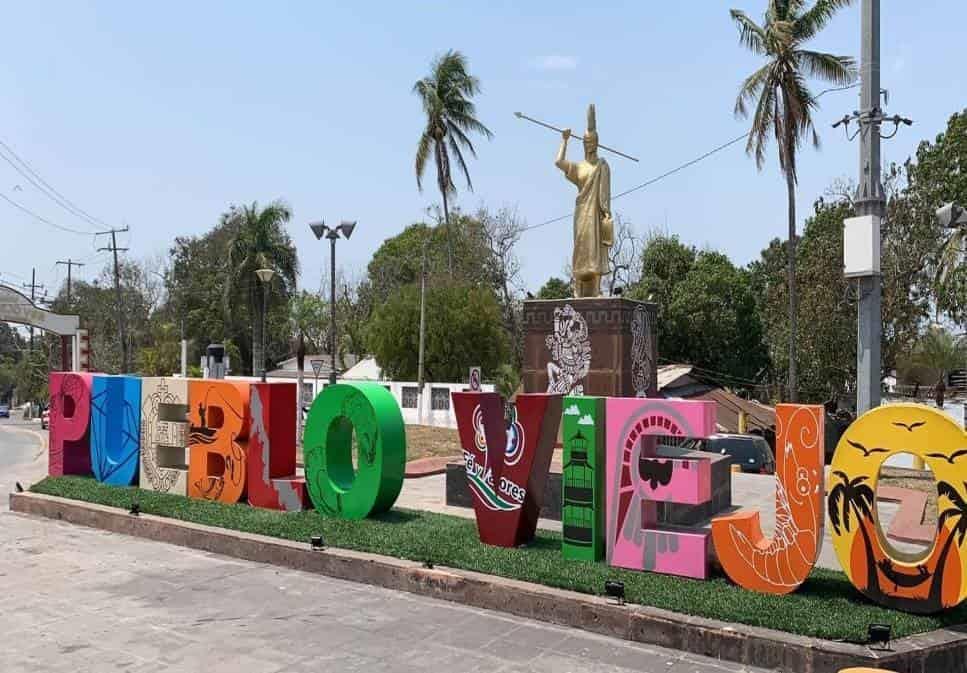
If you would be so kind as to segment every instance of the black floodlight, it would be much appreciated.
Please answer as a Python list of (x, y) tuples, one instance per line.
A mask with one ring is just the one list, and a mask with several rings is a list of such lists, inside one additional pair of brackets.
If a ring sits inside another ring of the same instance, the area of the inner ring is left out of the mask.
[(316, 551), (320, 551), (325, 549), (325, 543), (322, 535), (314, 535), (310, 537), (310, 546), (312, 550)]
[(607, 580), (605, 583), (605, 595), (616, 600), (619, 605), (623, 605), (625, 600), (625, 587), (624, 582)]
[(892, 626), (887, 624), (869, 624), (868, 629), (868, 645), (880, 644), (882, 649), (889, 649), (889, 645), (892, 638)]

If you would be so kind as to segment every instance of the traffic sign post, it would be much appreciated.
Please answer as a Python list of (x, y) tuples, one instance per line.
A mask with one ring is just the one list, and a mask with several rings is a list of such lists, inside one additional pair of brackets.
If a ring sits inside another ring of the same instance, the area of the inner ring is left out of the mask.
[(479, 392), (481, 389), (481, 367), (477, 366), (469, 368), (469, 391)]
[(314, 374), (314, 396), (319, 394), (318, 387), (318, 382), (319, 376), (321, 372), (324, 361), (320, 359), (314, 359), (310, 361)]

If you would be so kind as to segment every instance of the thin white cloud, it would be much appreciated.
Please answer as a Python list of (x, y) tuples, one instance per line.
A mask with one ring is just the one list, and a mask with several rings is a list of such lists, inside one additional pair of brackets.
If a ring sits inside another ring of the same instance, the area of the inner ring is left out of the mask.
[(531, 61), (531, 66), (535, 69), (542, 71), (567, 71), (576, 69), (578, 65), (578, 59), (573, 56), (558, 54), (551, 54), (536, 58)]

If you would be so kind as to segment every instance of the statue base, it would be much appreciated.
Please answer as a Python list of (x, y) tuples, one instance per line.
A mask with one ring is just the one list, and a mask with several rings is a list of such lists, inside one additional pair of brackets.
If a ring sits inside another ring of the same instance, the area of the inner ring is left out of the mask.
[(657, 397), (657, 304), (616, 297), (595, 297), (558, 300), (526, 300), (523, 309), (523, 325), (525, 333), (523, 372), (524, 391), (528, 393), (555, 392), (565, 394), (629, 397)]

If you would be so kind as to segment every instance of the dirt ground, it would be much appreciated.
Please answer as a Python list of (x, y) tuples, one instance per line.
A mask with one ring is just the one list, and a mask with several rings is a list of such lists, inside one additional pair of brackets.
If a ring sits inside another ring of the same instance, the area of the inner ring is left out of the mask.
[(938, 511), (936, 484), (929, 471), (923, 476), (906, 476), (910, 474), (908, 470), (895, 469), (886, 469), (880, 476), (878, 485), (882, 485), (898, 487), (925, 492), (928, 496), (923, 524), (935, 525), (937, 521)]
[(419, 458), (443, 456), (461, 456), (457, 429), (441, 428), (417, 425), (406, 425), (407, 445), (407, 460), (411, 461)]

